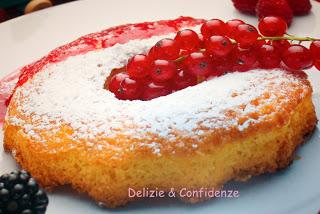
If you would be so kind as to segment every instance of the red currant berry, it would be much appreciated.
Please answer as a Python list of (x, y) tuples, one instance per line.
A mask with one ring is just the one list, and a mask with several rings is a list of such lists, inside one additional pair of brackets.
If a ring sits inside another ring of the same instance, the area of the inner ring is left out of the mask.
[(131, 79), (127, 74), (123, 73), (118, 73), (111, 78), (109, 85), (109, 90), (114, 93), (117, 98), (123, 100), (130, 100), (139, 99), (142, 92), (141, 90), (141, 86), (138, 81)]
[(315, 59), (314, 61), (314, 65), (320, 72), (320, 59)]
[(173, 77), (176, 73), (176, 66), (174, 62), (166, 60), (155, 60), (152, 64), (152, 66), (150, 70), (150, 75), (153, 80), (158, 82), (162, 82), (167, 81), (173, 78)]
[(287, 30), (287, 25), (285, 21), (281, 18), (276, 16), (267, 16), (260, 20), (258, 27), (262, 35), (267, 36), (272, 36), (270, 37), (279, 36), (283, 36)]
[(202, 34), (198, 34), (199, 39), (200, 41), (199, 48), (205, 48), (205, 40)]
[(152, 46), (148, 52), (147, 57), (149, 61), (151, 61), (157, 59), (157, 54), (155, 50), (155, 46), (153, 46), (153, 48)]
[(320, 59), (320, 41), (313, 41), (310, 45), (310, 50), (312, 55), (314, 59)]
[(290, 47), (290, 42), (286, 40), (275, 40), (271, 42), (272, 46), (276, 49), (279, 50), (279, 51), (281, 54)]
[(201, 52), (193, 52), (184, 60), (183, 64), (185, 68), (188, 73), (194, 76), (205, 76), (209, 74), (212, 69), (211, 61), (210, 59), (205, 53)]
[(201, 27), (201, 32), (205, 39), (209, 38), (214, 35), (225, 35), (226, 33), (226, 24), (222, 21), (218, 19), (213, 19), (204, 23)]
[(139, 83), (140, 83), (144, 91), (144, 88), (146, 88), (148, 84), (152, 81), (153, 81), (150, 76), (147, 76), (147, 77), (140, 79), (139, 78)]
[(248, 48), (252, 47), (257, 41), (257, 39), (259, 36), (257, 29), (253, 26), (248, 24), (240, 24), (239, 26), (238, 24), (237, 31), (235, 37), (236, 41), (239, 43), (240, 47), (245, 49)]
[(197, 84), (197, 78), (194, 76), (189, 74), (189, 73), (182, 69), (180, 69), (177, 73), (173, 79), (173, 90), (176, 91), (181, 90), (190, 86), (193, 86)]
[(115, 74), (111, 79), (108, 86), (109, 91), (110, 91), (115, 94), (117, 93), (120, 87), (121, 82), (126, 78), (129, 77), (128, 74), (124, 73), (117, 73), (119, 74)]
[(226, 56), (231, 52), (233, 48), (233, 44), (231, 42), (227, 37), (223, 36), (212, 36), (207, 40), (206, 41), (206, 52), (210, 55), (222, 57)]
[(219, 67), (217, 67), (213, 69), (212, 70), (209, 75), (210, 75), (211, 79), (213, 77), (217, 77), (223, 75), (226, 71), (222, 69), (222, 65)]
[(156, 59), (173, 60), (177, 59), (179, 56), (180, 50), (175, 40), (170, 39), (166, 38), (159, 41), (156, 44), (150, 51), (150, 55), (151, 59)]
[(172, 91), (170, 84), (166, 83), (150, 82), (149, 82), (145, 88), (145, 92), (144, 90), (142, 97), (142, 100), (150, 100), (163, 96), (165, 96), (171, 93)]
[(230, 55), (231, 56), (225, 57), (212, 57), (213, 70), (214, 76), (219, 76), (223, 74), (224, 73), (232, 71), (233, 65), (233, 59), (232, 54), (233, 56), (233, 50)]
[(227, 36), (230, 38), (234, 39), (236, 34), (238, 25), (243, 24), (244, 24), (246, 23), (241, 20), (237, 19), (234, 19), (230, 20), (226, 22)]
[(179, 31), (175, 37), (174, 41), (175, 40), (180, 48), (180, 49), (190, 51), (195, 51), (198, 47), (199, 49), (200, 41), (200, 40), (197, 33), (192, 30), (188, 29), (184, 29), (186, 30)]
[(258, 40), (253, 47), (250, 48), (254, 51), (257, 51), (258, 52), (261, 47), (266, 44), (267, 44), (265, 40)]
[(121, 85), (123, 91), (126, 99), (129, 100), (134, 100), (139, 99), (142, 93), (142, 88), (140, 84), (137, 80), (132, 79), (128, 77), (129, 78), (125, 78), (120, 85)]
[(267, 68), (267, 69), (279, 67), (281, 60), (280, 52), (271, 45), (265, 44), (260, 47), (258, 54), (258, 60), (262, 68)]
[(245, 49), (237, 48), (234, 52), (234, 65), (233, 70), (236, 71), (242, 72), (247, 71), (254, 68), (257, 61), (256, 52), (250, 49)]
[(284, 51), (282, 55), (282, 59), (286, 66), (287, 66), (291, 69), (300, 70), (308, 68), (311, 66), (312, 66), (313, 60), (312, 62), (312, 57), (310, 52), (308, 49), (301, 45), (291, 45), (288, 49)]
[(143, 78), (147, 76), (148, 76), (149, 69), (150, 65), (149, 66), (149, 61), (146, 56), (146, 55), (139, 54), (134, 56), (129, 60), (129, 61), (126, 67), (128, 73), (131, 78)]

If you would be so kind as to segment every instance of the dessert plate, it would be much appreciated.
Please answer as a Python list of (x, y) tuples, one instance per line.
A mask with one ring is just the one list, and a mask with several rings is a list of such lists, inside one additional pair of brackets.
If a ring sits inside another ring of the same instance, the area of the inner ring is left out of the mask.
[[(98, 31), (111, 26), (128, 23), (175, 18), (181, 15), (205, 18), (218, 18), (225, 20), (236, 18), (242, 19), (251, 24), (257, 24), (257, 18), (238, 13), (233, 7), (231, 1), (203, 0), (188, 2), (181, 0), (172, 1), (168, 0), (155, 1), (141, 0), (130, 1), (122, 0), (83, 0), (63, 5), (20, 17), (4, 23), (0, 24), (0, 33), (1, 37), (0, 44), (0, 77), (3, 77), (18, 68), (39, 58), (58, 46), (74, 40), (82, 35)], [(300, 159), (295, 161), (289, 168), (271, 175), (264, 175), (256, 177), (245, 183), (230, 183), (225, 188), (239, 191), (241, 195), (237, 198), (221, 198), (193, 205), (187, 204), (174, 199), (146, 199), (115, 210), (99, 208), (91, 199), (84, 195), (80, 195), (67, 187), (60, 188), (49, 194), (50, 200), (47, 213), (51, 214), (56, 213), (93, 213), (164, 213), (243, 213), (247, 214), (256, 213), (317, 213), (320, 209), (320, 189), (319, 185), (320, 177), (319, 157), (320, 145), (320, 124), (308, 141), (298, 151)], [(292, 26), (289, 31), (297, 35), (307, 35), (319, 37), (320, 27), (320, 3), (313, 2), (313, 13), (307, 16), (295, 18)], [(314, 102), (318, 116), (320, 116), (320, 72), (314, 69), (307, 70), (314, 90)], [(0, 174), (11, 171), (17, 167), (10, 155), (3, 152), (2, 143), (2, 133), (1, 131), (0, 148)]]

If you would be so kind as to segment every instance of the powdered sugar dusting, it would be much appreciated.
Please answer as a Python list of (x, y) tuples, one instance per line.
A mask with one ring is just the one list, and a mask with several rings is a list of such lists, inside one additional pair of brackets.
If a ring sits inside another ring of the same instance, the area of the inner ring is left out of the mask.
[[(262, 105), (272, 102), (276, 99), (275, 93), (285, 96), (289, 89), (282, 87), (292, 83), (301, 84), (297, 78), (279, 69), (271, 70), (254, 70), (242, 73), (232, 73), (210, 80), (163, 97), (148, 101), (122, 101), (115, 98), (113, 93), (103, 89), (104, 81), (113, 68), (121, 67), (126, 64), (129, 57), (135, 54), (145, 52), (160, 39), (166, 37), (173, 37), (173, 34), (141, 40), (133, 40), (123, 45), (119, 44), (109, 48), (71, 57), (62, 62), (49, 65), (16, 91), (14, 97), (15, 102), (20, 101), (18, 111), (30, 118), (30, 123), (13, 116), (7, 116), (6, 120), (11, 124), (23, 126), (26, 133), (33, 136), (36, 140), (43, 141), (38, 133), (39, 130), (50, 130), (51, 134), (59, 130), (62, 124), (69, 124), (74, 131), (72, 135), (73, 139), (85, 139), (89, 142), (99, 136), (111, 138), (119, 134), (130, 136), (134, 138), (144, 137), (146, 132), (171, 139), (175, 139), (177, 131), (185, 135), (196, 136), (204, 134), (203, 129), (212, 129), (236, 127), (239, 131), (243, 131), (251, 125), (263, 119), (264, 115), (254, 118), (249, 118), (242, 122), (238, 119), (259, 110), (251, 101), (263, 95), (267, 92), (271, 95), (263, 101)], [(146, 146), (151, 148), (154, 154), (160, 155), (162, 148), (155, 142)], [(230, 117), (226, 112), (232, 108), (238, 117)], [(97, 146), (97, 150), (101, 150), (103, 146)], [(193, 144), (192, 148), (197, 148), (197, 144)], [(286, 98), (281, 101), (286, 103)], [(243, 105), (243, 109), (238, 108)]]

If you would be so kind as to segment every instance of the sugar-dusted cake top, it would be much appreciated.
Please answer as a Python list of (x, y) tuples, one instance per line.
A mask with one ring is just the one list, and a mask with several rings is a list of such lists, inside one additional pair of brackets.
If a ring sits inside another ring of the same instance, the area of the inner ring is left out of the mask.
[[(34, 130), (45, 129), (58, 130), (62, 124), (69, 124), (74, 131), (73, 138), (94, 138), (98, 135), (112, 137), (120, 133), (132, 137), (140, 137), (149, 133), (162, 137), (167, 137), (175, 139), (181, 131), (192, 137), (200, 136), (204, 130), (223, 129), (227, 130), (236, 129), (240, 131), (246, 130), (250, 125), (267, 119), (277, 112), (282, 111), (290, 104), (289, 95), (299, 93), (302, 98), (309, 88), (301, 78), (280, 69), (268, 70), (258, 69), (241, 73), (236, 72), (224, 75), (160, 98), (149, 101), (124, 101), (116, 99), (114, 94), (103, 88), (105, 79), (110, 73), (113, 68), (120, 67), (124, 65), (129, 57), (137, 53), (143, 52), (161, 38), (173, 36), (171, 34), (140, 40), (133, 40), (125, 44), (118, 44), (112, 47), (91, 52), (71, 57), (66, 60), (46, 67), (25, 84), (17, 89), (14, 97), (14, 101), (23, 116), (29, 117), (29, 124), (23, 124), (26, 132), (41, 140)], [(19, 119), (14, 115), (8, 115), (7, 122), (14, 124), (19, 124)]]

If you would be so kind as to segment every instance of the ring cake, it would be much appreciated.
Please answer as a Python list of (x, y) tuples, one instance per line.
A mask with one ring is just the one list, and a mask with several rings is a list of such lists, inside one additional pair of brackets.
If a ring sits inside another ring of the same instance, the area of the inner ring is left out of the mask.
[(312, 100), (312, 89), (303, 72), (291, 72), (280, 69), (269, 70), (256, 68), (250, 71), (229, 73), (168, 95), (147, 101), (135, 100), (119, 100), (109, 91), (104, 89), (105, 80), (114, 68), (122, 68), (133, 55), (145, 52), (162, 38), (173, 38), (175, 33), (184, 28), (198, 29), (203, 20), (183, 17), (175, 20), (126, 25), (117, 27), (83, 37), (65, 46), (59, 48), (35, 63), (22, 68), (22, 74), (9, 104), (4, 126), (4, 146), (7, 151), (11, 151), (18, 163), (38, 180), (42, 186), (50, 188), (61, 185), (70, 185), (75, 189), (88, 195), (109, 207), (117, 207), (137, 198), (128, 196), (128, 188), (139, 190), (145, 188), (169, 191), (173, 188), (177, 191), (181, 189), (220, 188), (229, 180), (243, 180), (255, 175), (274, 171), (287, 167), (293, 159), (295, 149), (314, 128), (317, 120)]

